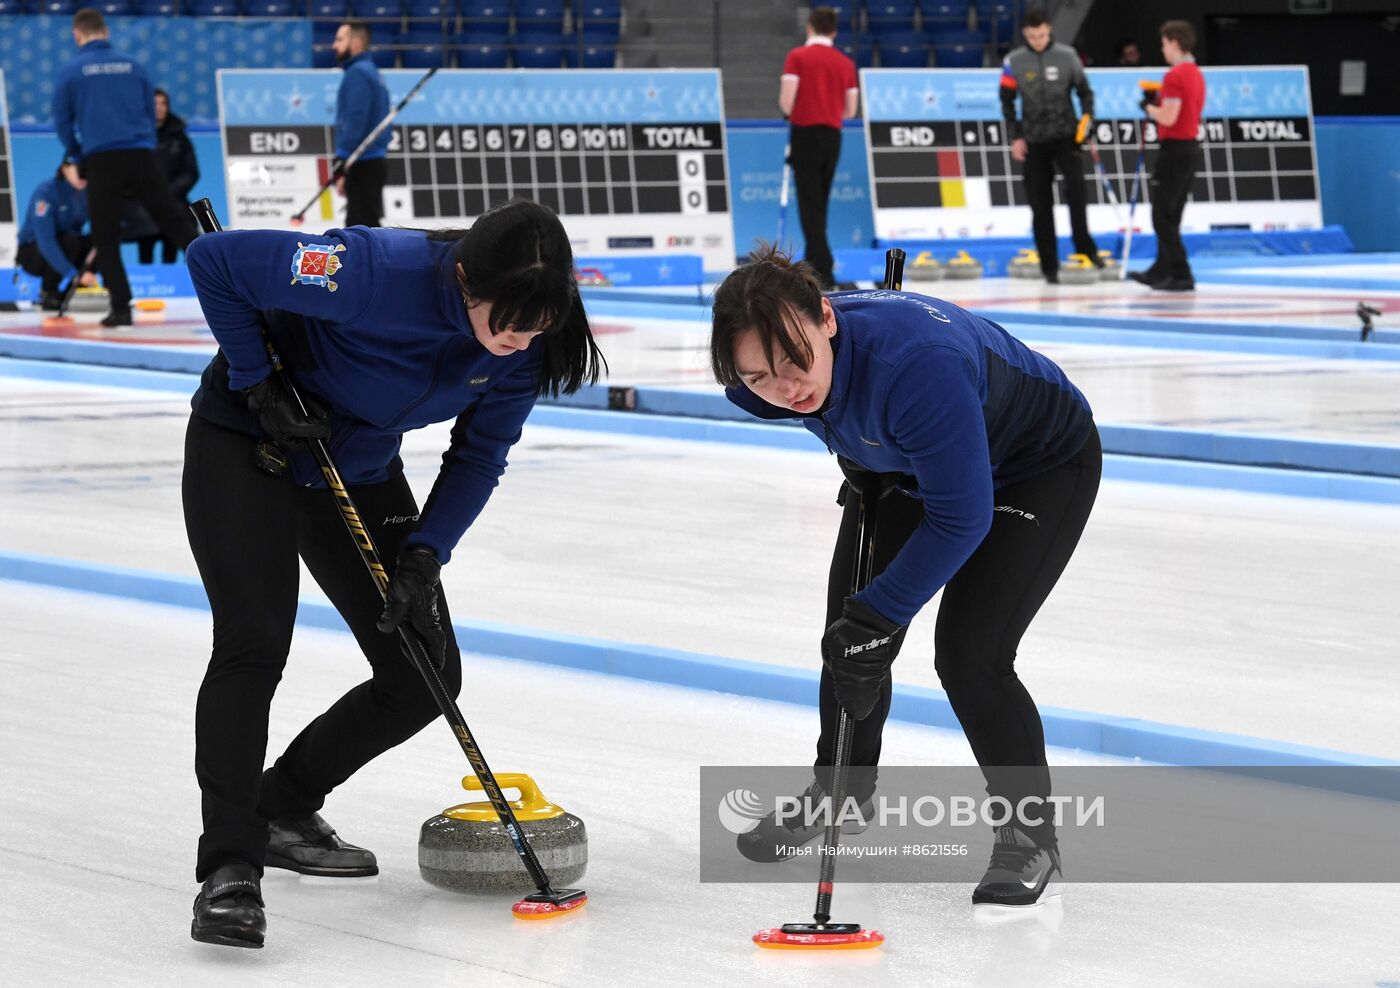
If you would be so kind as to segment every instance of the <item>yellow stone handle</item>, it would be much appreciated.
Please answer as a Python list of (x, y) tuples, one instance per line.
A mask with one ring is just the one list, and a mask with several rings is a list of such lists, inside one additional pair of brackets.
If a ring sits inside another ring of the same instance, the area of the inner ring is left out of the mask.
[[(501, 773), (494, 776), (501, 790), (518, 789), (521, 798), (508, 801), (517, 819), (521, 821), (551, 819), (564, 815), (564, 810), (547, 799), (533, 779), (527, 773)], [(499, 815), (488, 800), (455, 805), (443, 811), (443, 816), (471, 822), (496, 822)], [(463, 788), (469, 792), (479, 792), (485, 790), (480, 779), (474, 775), (469, 775), (462, 778)]]

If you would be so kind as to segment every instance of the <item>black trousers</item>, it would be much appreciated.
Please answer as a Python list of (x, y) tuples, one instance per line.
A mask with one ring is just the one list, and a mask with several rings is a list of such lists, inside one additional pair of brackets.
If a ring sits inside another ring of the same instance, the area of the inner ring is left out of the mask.
[[(46, 294), (56, 294), (62, 281), (62, 274), (51, 266), (36, 243), (29, 243), (18, 246), (16, 253), (16, 263), (28, 274), (41, 278), (41, 291)], [(92, 245), (91, 238), (83, 235), (70, 233), (58, 235), (59, 244), (63, 252), (75, 266), (80, 267)]]
[(150, 264), (154, 262), (156, 244), (161, 245), (161, 258), (163, 264), (174, 264), (180, 249), (173, 241), (157, 237), (142, 237), (137, 240), (138, 248), (138, 258), (141, 264)]
[(113, 310), (129, 308), (131, 291), (120, 253), (122, 220), (128, 199), (137, 202), (149, 213), (163, 237), (183, 249), (196, 237), (197, 231), (189, 210), (172, 195), (154, 151), (141, 149), (98, 152), (83, 160), (83, 173), (87, 181), (88, 204), (93, 240), (97, 250), (97, 268), (108, 291)]
[(1058, 272), (1059, 262), (1053, 207), (1054, 203), (1053, 190), (1056, 170), (1063, 176), (1063, 189), (1070, 216), (1072, 240), (1075, 252), (1083, 253), (1096, 262), (1098, 248), (1088, 228), (1082, 149), (1069, 138), (1060, 141), (1043, 143), (1029, 143), (1023, 173), (1028, 201), (1032, 211), (1033, 233), (1042, 271), (1047, 275)]
[(383, 214), (383, 191), (387, 176), (387, 159), (359, 160), (346, 171), (344, 187), (347, 201), (346, 227), (360, 225), (378, 228)]
[[(1072, 459), (1061, 466), (996, 491), (996, 505), (1017, 509), (996, 512), (988, 535), (943, 589), (935, 630), (935, 670), (988, 782), (988, 793), (1015, 802), (1026, 795), (1049, 796), (1050, 788), (1042, 726), (1035, 704), (1013, 667), (1020, 640), (1072, 556), (1095, 501), (1102, 468), (1101, 446), (1096, 430)], [(882, 573), (923, 520), (923, 503), (895, 492), (879, 501), (873, 571)], [(829, 576), (827, 625), (837, 620), (850, 589), (856, 546), (858, 496), (848, 495)], [(871, 714), (854, 725), (851, 766), (878, 765), (884, 724), (890, 708), (891, 690), (889, 683)], [(817, 748), (817, 769), (832, 765), (840, 710), (829, 672), (823, 671), (820, 692), (821, 733)], [(875, 780), (875, 772), (852, 772), (851, 794), (864, 800)], [(901, 664), (926, 661), (926, 656), (902, 655), (893, 668), (896, 676)]]
[(827, 236), (829, 198), (841, 149), (841, 129), (822, 126), (792, 126), (790, 130), (790, 157), (799, 216), (805, 242), (804, 259), (815, 269), (822, 286), (828, 287), (834, 284), (833, 268), (834, 262)]
[[(195, 769), (202, 796), (203, 826), (196, 867), (197, 881), (233, 858), (263, 867), (270, 818), (303, 816), (321, 809), (326, 795), (374, 757), (412, 737), (439, 714), (435, 702), (416, 669), (400, 651), (398, 635), (382, 634), (374, 625), (383, 605), (328, 491), (297, 486), (287, 477), (272, 477), (254, 465), (254, 437), (217, 426), (195, 414), (188, 425), (182, 492), (187, 533), (213, 612), (213, 652), (197, 700)], [(345, 694), (302, 730), (271, 768), (264, 771), (270, 704), (288, 656), (297, 606), (299, 556), (346, 622), (371, 666), (371, 677)], [(406, 481), (401, 474), (385, 482), (350, 489), (386, 565), (391, 566), (419, 511)], [(455, 697), (461, 686), (461, 665), (445, 599), (440, 610), (449, 635), (443, 679)]]
[(1199, 143), (1194, 140), (1162, 140), (1154, 162), (1149, 182), (1153, 226), (1157, 239), (1157, 256), (1148, 270), (1153, 277), (1190, 280), (1192, 274), (1180, 230), (1182, 218), (1201, 159)]

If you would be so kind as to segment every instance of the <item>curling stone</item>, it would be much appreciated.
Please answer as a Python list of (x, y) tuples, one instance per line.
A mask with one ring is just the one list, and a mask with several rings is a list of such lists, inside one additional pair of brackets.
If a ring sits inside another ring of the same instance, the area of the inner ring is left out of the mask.
[(1061, 284), (1084, 284), (1099, 281), (1099, 271), (1088, 256), (1082, 253), (1073, 253), (1061, 264), (1058, 275)]
[(1012, 278), (1031, 279), (1039, 279), (1042, 275), (1038, 251), (1032, 248), (1023, 248), (1018, 251), (1017, 256), (1009, 262), (1007, 269), (1008, 276)]
[(79, 312), (88, 313), (99, 312), (106, 313), (110, 307), (110, 299), (109, 292), (103, 287), (93, 286), (91, 287), (78, 287), (74, 292), (68, 307), (68, 312)]
[(945, 274), (944, 266), (928, 251), (920, 251), (907, 268), (907, 274), (910, 280), (921, 281), (934, 281), (941, 280)]
[[(456, 805), (425, 821), (421, 827), (418, 852), (420, 874), (429, 884), (455, 892), (529, 892), (535, 888), (489, 800)], [(525, 773), (506, 773), (495, 776), (502, 790), (519, 789), (520, 799), (508, 801), (533, 850), (555, 889), (573, 885), (583, 876), (587, 862), (587, 837), (583, 821), (546, 799), (533, 779)], [(462, 784), (467, 791), (482, 791), (481, 781), (474, 775), (463, 777)]]
[(1100, 280), (1120, 280), (1121, 274), (1119, 261), (1109, 250), (1100, 250), (1097, 255), (1102, 263), (1099, 273)]
[(964, 250), (960, 250), (947, 264), (947, 278), (958, 280), (969, 280), (981, 277), (983, 273), (983, 265)]

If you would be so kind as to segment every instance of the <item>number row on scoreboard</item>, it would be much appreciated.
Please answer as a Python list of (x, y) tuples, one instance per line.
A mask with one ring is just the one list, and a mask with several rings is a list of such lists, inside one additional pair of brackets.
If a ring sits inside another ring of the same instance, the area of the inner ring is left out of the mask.
[(670, 125), (620, 124), (413, 125), (396, 127), (392, 132), (390, 153), (552, 153), (556, 152), (601, 153), (620, 151), (650, 152), (723, 151), (723, 136), (720, 124)]
[[(1004, 146), (1008, 144), (1003, 121), (870, 122), (871, 147), (875, 150), (890, 149), (902, 150)], [(1216, 118), (1203, 120), (1198, 136), (1206, 144), (1255, 145), (1308, 145), (1312, 137), (1308, 117), (1254, 119)], [(1144, 118), (1096, 120), (1094, 128), (1094, 140), (1101, 148), (1119, 145), (1135, 147), (1144, 136), (1147, 144), (1155, 144), (1158, 139), (1156, 124)]]

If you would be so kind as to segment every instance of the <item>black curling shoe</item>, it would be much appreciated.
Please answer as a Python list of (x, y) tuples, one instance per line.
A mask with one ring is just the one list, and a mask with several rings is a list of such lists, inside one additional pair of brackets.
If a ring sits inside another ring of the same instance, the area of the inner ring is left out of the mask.
[(995, 828), (995, 838), (989, 867), (973, 894), (973, 904), (1012, 906), (1031, 906), (1060, 894), (1059, 881), (1063, 877), (1057, 849), (1040, 847), (1026, 834), (1012, 824)]
[(378, 874), (377, 861), (372, 851), (343, 842), (319, 814), (313, 813), (309, 817), (273, 820), (269, 826), (269, 838), (265, 861), (265, 866), (284, 869), (307, 875), (329, 877), (370, 877)]
[[(786, 860), (796, 854), (801, 846), (825, 834), (826, 814), (819, 808), (828, 798), (819, 781), (814, 780), (800, 797), (801, 809), (780, 824), (776, 812), (767, 815), (751, 830), (738, 836), (737, 848), (746, 859), (758, 863), (774, 863)], [(858, 805), (862, 822), (851, 819), (842, 819), (842, 833), (849, 836), (863, 833), (873, 817), (872, 797), (868, 797)]]
[(266, 922), (257, 869), (245, 862), (233, 862), (218, 869), (207, 878), (194, 902), (191, 935), (195, 941), (238, 947), (261, 948), (264, 944)]
[(131, 327), (133, 323), (131, 309), (127, 308), (112, 308), (100, 322), (103, 327), (110, 328)]

